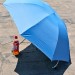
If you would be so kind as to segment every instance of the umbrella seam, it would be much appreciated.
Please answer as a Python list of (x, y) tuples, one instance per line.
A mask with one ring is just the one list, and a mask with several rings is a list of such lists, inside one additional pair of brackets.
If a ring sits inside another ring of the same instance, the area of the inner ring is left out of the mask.
[[(58, 37), (57, 42), (54, 53), (52, 58), (53, 60), (54, 54), (55, 54), (58, 42), (59, 36)], [(60, 33), (57, 34), (59, 35)], [(59, 28), (58, 31), (59, 32)], [(59, 24), (58, 23), (58, 25), (59, 25)]]
[[(27, 28), (25, 32), (35, 26), (40, 22), (46, 18), (50, 15), (54, 13), (52, 13), (50, 14), (38, 22), (31, 27), (29, 27), (28, 30)], [(21, 32), (21, 34), (22, 34), (22, 33)]]

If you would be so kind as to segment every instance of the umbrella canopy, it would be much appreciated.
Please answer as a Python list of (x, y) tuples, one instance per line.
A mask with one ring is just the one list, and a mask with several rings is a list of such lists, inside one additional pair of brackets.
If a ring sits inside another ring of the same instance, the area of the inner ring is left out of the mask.
[(19, 32), (22, 36), (30, 41), (37, 47), (49, 58), (53, 61), (54, 60), (60, 60), (69, 62), (70, 56), (69, 46), (69, 42), (67, 32), (66, 26), (62, 20), (60, 18), (56, 12), (46, 3), (41, 0), (6, 0), (6, 2), (4, 2), (4, 5), (9, 12), (13, 19), (19, 31)]

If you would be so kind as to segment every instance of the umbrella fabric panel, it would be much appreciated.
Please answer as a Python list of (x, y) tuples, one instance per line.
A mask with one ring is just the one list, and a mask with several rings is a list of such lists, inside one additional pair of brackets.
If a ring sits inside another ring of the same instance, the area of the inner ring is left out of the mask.
[[(22, 34), (23, 37), (27, 38), (30, 41), (40, 49), (46, 56), (48, 56), (49, 58), (52, 59), (55, 49), (56, 48), (57, 40), (58, 40), (58, 34), (59, 32), (58, 32), (58, 27), (56, 27), (56, 25), (55, 25), (52, 22), (50, 22), (50, 19), (48, 19), (48, 17), (43, 20), (39, 23)], [(50, 17), (50, 16), (49, 16)]]
[[(63, 19), (62, 21), (57, 13), (54, 13), (54, 15), (51, 15), (49, 18), (51, 21), (52, 22), (57, 26), (58, 24), (59, 32), (58, 39), (55, 51), (53, 57), (52, 61), (53, 60), (61, 60), (69, 62), (70, 58), (70, 54), (69, 43), (68, 37), (67, 28), (64, 22), (63, 23)], [(56, 20), (55, 21), (55, 19), (56, 19)]]
[(57, 17), (57, 13), (52, 13), (54, 14), (50, 15), (51, 16), (46, 18), (48, 19), (57, 27), (58, 27), (59, 32), (58, 35), (58, 42), (57, 40), (56, 48), (53, 55), (53, 59), (51, 60), (56, 60), (54, 59), (58, 60), (61, 60), (69, 62), (70, 58), (70, 56), (68, 55), (70, 55), (69, 42), (68, 38), (67, 29), (65, 24), (59, 17), (58, 15)]
[[(41, 21), (43, 19), (51, 14), (55, 12), (47, 3), (42, 1), (43, 0), (17, 0), (19, 1), (15, 0), (8, 0), (4, 2), (4, 6), (6, 7), (13, 19), (15, 23), (16, 24), (20, 34), (24, 31), (22, 30), (26, 30), (31, 27), (35, 25)], [(26, 29), (23, 29), (24, 28)]]
[[(44, 11), (46, 10), (44, 10), (39, 6), (31, 4), (32, 5), (28, 4), (24, 5), (26, 4), (19, 4), (21, 5), (17, 4), (11, 4), (13, 5), (9, 4), (9, 5), (5, 7), (9, 10), (10, 14), (12, 17), (17, 26), (18, 30), (19, 30), (20, 34), (24, 31), (33, 26), (43, 19), (44, 18), (48, 16), (49, 14)], [(35, 10), (35, 11), (34, 12), (34, 10)]]
[(70, 58), (70, 54), (69, 43), (67, 32), (66, 28), (64, 23), (60, 21), (59, 24), (59, 35), (57, 44), (55, 52), (53, 56), (53, 59), (51, 60), (61, 60), (69, 62)]
[(46, 13), (50, 13), (54, 11), (51, 6), (47, 3), (41, 0), (6, 0), (4, 3), (4, 5), (15, 4), (33, 4), (37, 5), (41, 7), (46, 11), (48, 12)]

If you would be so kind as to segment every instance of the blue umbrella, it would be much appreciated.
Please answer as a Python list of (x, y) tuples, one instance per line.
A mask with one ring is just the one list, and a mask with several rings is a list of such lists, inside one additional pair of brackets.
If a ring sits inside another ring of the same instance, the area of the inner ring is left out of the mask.
[(66, 25), (64, 23), (55, 11), (46, 3), (41, 0), (6, 0), (4, 3), (4, 5), (9, 12), (13, 19), (17, 27), (19, 32), (23, 37), (27, 39), (31, 42), (45, 54), (51, 61), (56, 60), (69, 62), (70, 58), (69, 43), (67, 32)]

